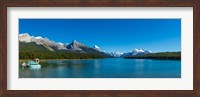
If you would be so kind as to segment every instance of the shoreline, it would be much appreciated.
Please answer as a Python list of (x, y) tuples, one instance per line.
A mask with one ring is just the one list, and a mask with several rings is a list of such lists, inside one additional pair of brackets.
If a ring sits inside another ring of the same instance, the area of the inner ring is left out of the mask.
[[(172, 58), (158, 58), (150, 57), (152, 58), (142, 57), (115, 57), (117, 58), (130, 59), (147, 59), (160, 60), (174, 60), (181, 61), (181, 57), (180, 60), (178, 57), (177, 59), (175, 58), (176, 59)], [(103, 59), (108, 59), (106, 58), (92, 58), (90, 59), (42, 59), (39, 61), (43, 61), (54, 60), (90, 60)], [(33, 59), (23, 59), (25, 60), (21, 59), (20, 58), (19, 62), (29, 61)]]
[(181, 61), (181, 58), (167, 57), (158, 57), (160, 58), (156, 57), (124, 57), (124, 59), (148, 59), (161, 60), (177, 60)]
[[(104, 58), (93, 58), (89, 59), (42, 59), (39, 61), (52, 60), (85, 60), (98, 59), (106, 59)], [(19, 61), (28, 61), (33, 59), (19, 59)]]

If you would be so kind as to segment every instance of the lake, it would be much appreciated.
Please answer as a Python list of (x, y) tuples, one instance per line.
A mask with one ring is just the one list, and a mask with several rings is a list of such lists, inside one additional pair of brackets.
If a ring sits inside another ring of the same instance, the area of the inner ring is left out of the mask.
[(48, 60), (40, 62), (41, 66), (41, 69), (32, 69), (28, 67), (19, 67), (19, 77), (22, 78), (181, 78), (181, 61), (179, 60), (164, 60), (144, 59), (133, 59), (113, 58), (106, 58), (104, 59), (80, 59), (76, 60), (72, 59), (68, 60)]

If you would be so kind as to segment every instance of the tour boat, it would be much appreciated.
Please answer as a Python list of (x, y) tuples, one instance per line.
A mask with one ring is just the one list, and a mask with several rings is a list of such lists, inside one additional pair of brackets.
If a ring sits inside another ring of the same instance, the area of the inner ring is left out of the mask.
[(36, 58), (32, 60), (27, 62), (27, 66), (31, 68), (32, 69), (40, 69), (41, 67), (41, 65), (39, 63), (39, 59)]

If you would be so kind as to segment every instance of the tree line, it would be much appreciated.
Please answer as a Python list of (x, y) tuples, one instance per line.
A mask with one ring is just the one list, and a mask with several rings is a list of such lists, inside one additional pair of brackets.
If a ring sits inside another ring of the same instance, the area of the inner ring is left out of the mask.
[(39, 58), (40, 59), (86, 59), (101, 58), (105, 58), (105, 56), (98, 54), (88, 53), (84, 53), (68, 52), (53, 52), (47, 51), (49, 52), (19, 52), (19, 58), (20, 60), (27, 59)]
[(142, 55), (127, 57), (123, 57), (126, 59), (154, 59), (169, 60), (181, 60), (181, 52), (161, 52), (159, 53), (155, 53)]

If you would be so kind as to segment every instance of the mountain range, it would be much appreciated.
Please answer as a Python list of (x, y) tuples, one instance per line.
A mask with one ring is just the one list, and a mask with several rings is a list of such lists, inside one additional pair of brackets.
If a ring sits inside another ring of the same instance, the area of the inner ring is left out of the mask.
[(95, 45), (92, 47), (90, 47), (86, 45), (75, 40), (74, 40), (70, 43), (66, 43), (64, 44), (60, 42), (56, 42), (48, 39), (49, 38), (44, 38), (39, 36), (37, 37), (31, 36), (27, 33), (23, 33), (25, 34), (19, 34), (20, 51), (24, 51), (28, 50), (37, 51), (41, 50), (44, 51), (49, 51), (53, 52), (62, 51), (72, 52), (85, 53), (91, 53), (98, 54), (109, 57), (126, 57), (139, 55), (143, 55), (153, 53), (149, 50), (139, 49), (135, 49), (131, 52), (124, 53), (118, 52), (108, 52), (101, 50), (101, 48), (99, 46)]

